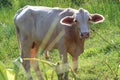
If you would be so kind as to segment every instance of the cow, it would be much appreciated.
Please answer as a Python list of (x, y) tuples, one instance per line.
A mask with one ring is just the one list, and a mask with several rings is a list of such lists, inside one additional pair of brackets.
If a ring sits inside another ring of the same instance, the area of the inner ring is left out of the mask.
[[(38, 61), (34, 60), (25, 60), (25, 58), (37, 58), (38, 56), (37, 54), (39, 47), (44, 51), (46, 52), (51, 49), (58, 49), (60, 56), (61, 59), (63, 64), (68, 64), (67, 55), (68, 52), (72, 57), (73, 67), (74, 72), (75, 71), (77, 71), (78, 65), (78, 56), (82, 53), (84, 52), (84, 43), (87, 38), (89, 38), (90, 34), (89, 27), (90, 22), (95, 23), (99, 23), (104, 21), (104, 17), (100, 14), (94, 13), (96, 14), (91, 14), (86, 10), (82, 8), (78, 9), (68, 8), (62, 8), (54, 7), (54, 8), (42, 6), (32, 6), (28, 5), (18, 10), (14, 17), (14, 22), (17, 36), (20, 52), (21, 53), (20, 55), (22, 60), (22, 64), (25, 70), (28, 77), (28, 80), (33, 80), (33, 79), (30, 72), (30, 65), (32, 66), (39, 80), (43, 80), (43, 77), (38, 65)], [(61, 80), (68, 80), (68, 72), (63, 72), (61, 76), (61, 74), (58, 74), (58, 79)]]

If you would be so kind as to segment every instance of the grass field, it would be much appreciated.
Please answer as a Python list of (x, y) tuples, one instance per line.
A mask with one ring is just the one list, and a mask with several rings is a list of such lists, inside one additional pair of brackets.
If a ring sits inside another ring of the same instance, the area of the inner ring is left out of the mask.
[[(17, 10), (22, 7), (26, 5), (48, 6), (51, 7), (61, 7), (65, 8), (70, 7), (77, 9), (80, 9), (78, 8), (82, 7), (86, 9), (91, 13), (99, 13), (105, 16), (105, 20), (103, 23), (94, 25), (92, 23), (90, 28), (95, 30), (96, 31), (91, 31), (91, 36), (87, 41), (86, 39), (85, 48), (85, 52), (79, 56), (79, 65), (77, 77), (77, 80), (120, 80), (120, 66), (119, 68), (120, 62), (120, 1), (118, 0), (1, 0), (0, 3), (0, 61), (4, 63), (6, 68), (10, 68), (14, 69), (14, 66), (13, 61), (19, 57), (19, 51), (16, 37), (15, 32), (13, 21), (14, 16)], [(55, 75), (54, 68), (40, 62), (40, 67), (44, 76), (45, 80), (57, 80), (56, 73)], [(53, 50), (50, 52), (50, 56), (51, 62), (56, 63), (58, 63), (55, 61), (59, 61), (58, 51), (57, 50)], [(24, 70), (21, 69), (18, 73), (19, 78), (16, 79), (18, 80), (26, 80), (26, 78), (24, 76)], [(74, 80), (74, 75), (73, 77), (72, 72), (70, 72), (69, 75), (70, 80)], [(45, 60), (43, 55), (40, 55), (39, 59), (41, 60)], [(32, 70), (33, 74), (33, 76), (35, 79), (36, 80), (36, 76)], [(71, 65), (71, 58), (69, 55), (69, 61)], [(5, 1), (6, 3), (3, 2)], [(54, 71), (54, 75), (53, 73)]]

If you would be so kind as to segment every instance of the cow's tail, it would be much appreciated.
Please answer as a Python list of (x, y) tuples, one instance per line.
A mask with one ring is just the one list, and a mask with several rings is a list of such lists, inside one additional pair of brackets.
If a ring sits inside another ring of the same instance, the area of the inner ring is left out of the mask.
[(15, 20), (14, 19), (14, 24), (16, 32), (16, 33), (18, 44), (19, 50), (21, 48), (20, 39), (20, 32), (19, 28), (16, 24)]

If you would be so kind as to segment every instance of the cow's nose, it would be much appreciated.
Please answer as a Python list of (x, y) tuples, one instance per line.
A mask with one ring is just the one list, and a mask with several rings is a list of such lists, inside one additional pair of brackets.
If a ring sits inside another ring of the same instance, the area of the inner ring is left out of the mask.
[(81, 37), (84, 38), (89, 38), (89, 33), (87, 32), (83, 32), (82, 34), (81, 32)]

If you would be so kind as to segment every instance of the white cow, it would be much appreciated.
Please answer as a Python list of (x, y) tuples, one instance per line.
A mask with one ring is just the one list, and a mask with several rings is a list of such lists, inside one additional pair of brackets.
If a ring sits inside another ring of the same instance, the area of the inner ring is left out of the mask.
[[(89, 37), (89, 22), (97, 23), (102, 22), (104, 21), (104, 17), (102, 15), (98, 14), (91, 14), (86, 10), (82, 8), (81, 8), (78, 10), (70, 8), (63, 9), (59, 8), (54, 8), (38, 6), (25, 6), (25, 7), (19, 10), (16, 14), (14, 18), (14, 22), (15, 26), (20, 49), (21, 53), (21, 58), (23, 59), (23, 63), (22, 61), (23, 66), (25, 69), (28, 76), (28, 80), (32, 80), (32, 78), (30, 74), (30, 61), (28, 60), (24, 60), (26, 58), (34, 58), (38, 57), (37, 54), (38, 48), (40, 47), (44, 50), (42, 51), (46, 51), (52, 48), (55, 48), (59, 50), (60, 56), (62, 59), (63, 63), (68, 63), (67, 58), (67, 51), (72, 57), (73, 64), (73, 68), (76, 72), (78, 64), (77, 63), (78, 57), (84, 50), (84, 43), (85, 39)], [(31, 60), (31, 63), (37, 75), (39, 80), (43, 80), (43, 78), (40, 70), (38, 64), (38, 62), (34, 60)], [(68, 73), (66, 72), (63, 78), (62, 74), (58, 74), (58, 79), (61, 80), (67, 80), (68, 78)], [(47, 34), (47, 38), (46, 36)]]

